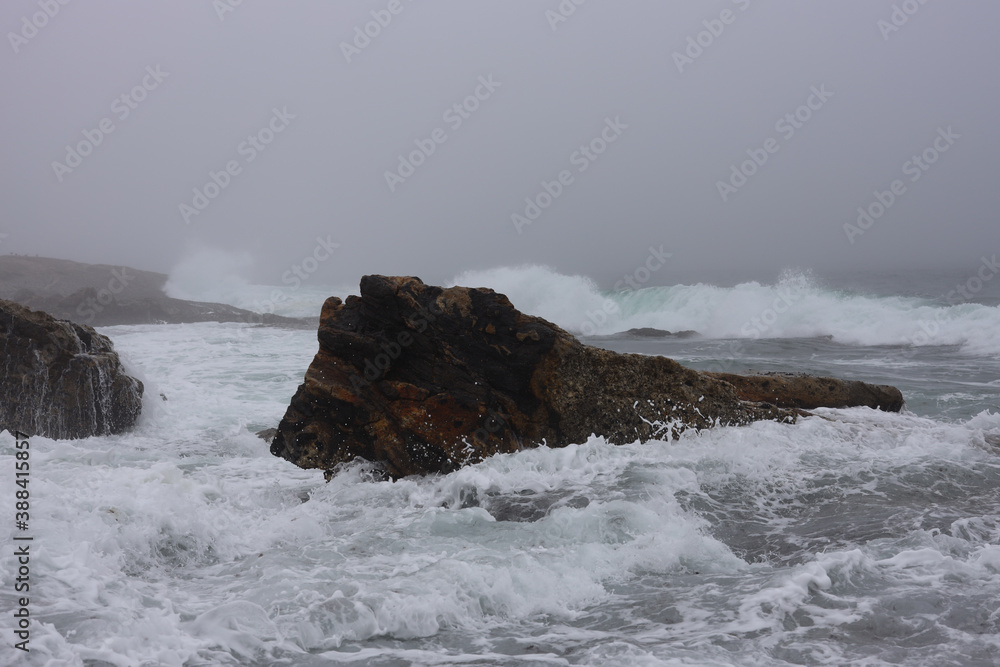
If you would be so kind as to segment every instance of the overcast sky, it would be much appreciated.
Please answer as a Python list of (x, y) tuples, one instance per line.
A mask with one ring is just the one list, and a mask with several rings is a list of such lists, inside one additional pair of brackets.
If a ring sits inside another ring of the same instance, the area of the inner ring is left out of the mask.
[[(710, 1), (604, 0), (415, 0), (336, 1), (184, 0), (145, 2), (6, 0), (0, 5), (2, 102), (0, 250), (167, 271), (192, 252), (206, 248), (250, 256), (252, 280), (271, 284), (306, 257), (320, 257), (314, 281), (353, 284), (364, 273), (406, 274), (441, 283), (463, 270), (541, 262), (563, 273), (585, 273), (605, 285), (648, 260), (651, 247), (671, 253), (670, 268), (651, 282), (674, 281), (687, 272), (756, 270), (775, 275), (785, 266), (824, 270), (975, 266), (981, 253), (999, 251), (998, 214), (1000, 3), (965, 0)], [(874, 214), (859, 223), (859, 206)]]

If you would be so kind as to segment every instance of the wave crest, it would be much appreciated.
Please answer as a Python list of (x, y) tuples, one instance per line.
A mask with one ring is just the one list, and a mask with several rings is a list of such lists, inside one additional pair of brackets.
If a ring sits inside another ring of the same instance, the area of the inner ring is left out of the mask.
[(702, 283), (651, 287), (620, 291), (601, 291), (589, 277), (562, 275), (545, 266), (524, 266), (468, 271), (456, 276), (450, 284), (489, 287), (507, 295), (519, 310), (550, 320), (574, 334), (605, 335), (643, 327), (674, 331), (694, 330), (709, 338), (789, 338), (830, 336), (839, 344), (908, 346), (950, 345), (978, 354), (1000, 354), (1000, 308), (974, 303), (946, 306), (918, 297), (864, 295), (823, 287), (810, 272), (787, 270), (771, 285), (753, 281), (725, 287)]

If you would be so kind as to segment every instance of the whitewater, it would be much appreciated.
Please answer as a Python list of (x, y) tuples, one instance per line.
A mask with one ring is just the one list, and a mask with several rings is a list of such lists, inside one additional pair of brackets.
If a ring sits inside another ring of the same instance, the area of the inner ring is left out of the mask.
[[(133, 434), (65, 441), (31, 437), (32, 615), (30, 655), (13, 650), (16, 558), (9, 547), (0, 556), (1, 662), (36, 665), (935, 665), (996, 665), (1000, 641), (1000, 278), (957, 300), (947, 295), (973, 273), (828, 277), (790, 271), (763, 282), (677, 284), (606, 292), (587, 279), (532, 266), (463, 273), (451, 283), (495, 288), (525, 312), (548, 318), (592, 344), (626, 352), (664, 355), (701, 370), (803, 372), (896, 385), (908, 401), (903, 413), (823, 409), (793, 425), (770, 423), (686, 433), (677, 441), (614, 446), (597, 437), (562, 449), (539, 448), (496, 457), (450, 474), (382, 481), (365, 462), (349, 465), (331, 480), (270, 455), (256, 431), (277, 425), (317, 348), (316, 330), (215, 323), (105, 327), (130, 373), (145, 382), (144, 415)], [(268, 302), (278, 314), (315, 317), (325, 297), (352, 293), (348, 286), (254, 286), (235, 279), (203, 281), (181, 272), (170, 279), (171, 296), (221, 301), (249, 309)], [(0, 433), (0, 497), (14, 498), (14, 438)], [(638, 328), (699, 332), (690, 338), (651, 337), (623, 332)], [(7, 546), (15, 534), (12, 516), (0, 530)]]

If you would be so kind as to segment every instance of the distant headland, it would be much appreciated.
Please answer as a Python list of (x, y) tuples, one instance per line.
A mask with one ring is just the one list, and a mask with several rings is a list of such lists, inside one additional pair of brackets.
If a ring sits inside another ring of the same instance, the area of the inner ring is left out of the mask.
[(225, 304), (191, 301), (169, 297), (163, 292), (168, 275), (119, 265), (89, 264), (60, 259), (11, 254), (0, 256), (0, 299), (9, 300), (36, 310), (42, 310), (57, 318), (92, 326), (135, 324), (214, 322), (234, 322), (299, 327), (315, 327), (319, 318), (290, 318), (267, 313), (258, 313)]

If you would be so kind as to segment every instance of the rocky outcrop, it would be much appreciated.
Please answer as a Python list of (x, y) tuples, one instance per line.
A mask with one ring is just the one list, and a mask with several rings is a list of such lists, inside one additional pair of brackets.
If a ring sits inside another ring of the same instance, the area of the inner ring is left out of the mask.
[(742, 400), (730, 383), (683, 367), (669, 358), (616, 353), (584, 345), (552, 323), (518, 312), (505, 296), (488, 289), (433, 287), (413, 278), (366, 276), (361, 280), (360, 297), (329, 298), (323, 307), (318, 335), (320, 348), (278, 427), (270, 451), (304, 468), (318, 468), (328, 472), (357, 456), (381, 464), (390, 476), (447, 471), (492, 455), (543, 444), (554, 447), (583, 442), (593, 433), (617, 444), (674, 436), (684, 429), (744, 424), (761, 419), (794, 422), (796, 411)]
[(698, 332), (691, 330), (686, 330), (675, 332), (647, 327), (633, 328), (626, 331), (611, 334), (615, 338), (662, 339), (673, 338), (682, 339), (698, 337)]
[(744, 376), (725, 373), (705, 373), (734, 385), (741, 400), (770, 403), (780, 407), (803, 409), (807, 410), (822, 407), (838, 408), (864, 406), (898, 413), (904, 402), (902, 394), (897, 388), (887, 385), (874, 385), (858, 381), (846, 381), (833, 378), (781, 373), (769, 373), (760, 375)]
[(316, 326), (316, 318), (290, 318), (268, 313), (259, 313), (220, 303), (190, 301), (168, 297), (164, 295), (138, 297), (127, 294), (112, 295), (108, 290), (86, 287), (66, 296), (40, 296), (36, 294), (22, 292), (15, 295), (13, 300), (29, 307), (47, 312), (58, 318), (93, 326), (110, 326), (134, 324), (173, 324), (207, 322), (229, 322), (299, 328)]
[(225, 304), (193, 301), (168, 297), (164, 292), (167, 275), (120, 266), (86, 264), (60, 259), (7, 255), (0, 257), (0, 299), (7, 299), (36, 310), (42, 310), (55, 317), (90, 326), (108, 326), (128, 324), (192, 323), (199, 322), (231, 322), (299, 328), (316, 326), (316, 318), (290, 318), (267, 313), (259, 313)]
[(122, 433), (133, 427), (141, 412), (142, 383), (125, 374), (110, 340), (89, 327), (54, 318), (43, 312), (34, 311), (12, 302), (0, 301), (0, 430), (19, 431), (27, 435), (63, 439)]

